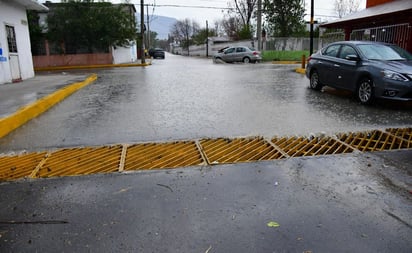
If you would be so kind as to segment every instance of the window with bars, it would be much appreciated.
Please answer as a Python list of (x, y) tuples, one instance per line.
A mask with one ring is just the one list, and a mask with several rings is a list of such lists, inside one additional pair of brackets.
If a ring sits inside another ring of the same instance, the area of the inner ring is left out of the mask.
[(17, 53), (17, 46), (16, 39), (15, 30), (13, 26), (6, 25), (7, 40), (8, 44), (9, 53)]

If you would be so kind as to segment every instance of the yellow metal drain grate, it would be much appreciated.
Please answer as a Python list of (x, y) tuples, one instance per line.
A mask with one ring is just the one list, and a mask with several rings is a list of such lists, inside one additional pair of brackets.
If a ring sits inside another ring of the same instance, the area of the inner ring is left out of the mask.
[(335, 154), (350, 153), (354, 151), (353, 148), (331, 137), (313, 138), (311, 139), (303, 137), (276, 137), (272, 139), (273, 143), (285, 152), (291, 157), (310, 156), (322, 155)]
[(122, 146), (108, 146), (110, 147), (88, 148), (64, 149), (51, 153), (44, 164), (35, 174), (36, 177), (70, 176), (75, 175), (82, 175), (98, 173), (104, 173), (117, 171), (119, 167), (122, 148)]
[(390, 128), (385, 130), (393, 135), (398, 137), (402, 139), (401, 142), (405, 141), (406, 143), (407, 148), (412, 148), (412, 128), (402, 128), (398, 129), (394, 128)]
[(124, 170), (136, 170), (151, 169), (172, 168), (188, 166), (199, 165), (203, 164), (204, 161), (194, 141), (188, 141), (184, 142), (160, 143), (135, 144), (127, 148), (127, 152)]
[(207, 159), (209, 164), (222, 163), (226, 163), (245, 162), (267, 160), (279, 159), (285, 157), (281, 152), (277, 150), (266, 141), (259, 137), (255, 138), (249, 138), (227, 139), (222, 138), (220, 139), (209, 139), (201, 140), (200, 143)]
[(46, 151), (41, 153), (36, 153), (24, 154), (16, 156), (8, 156), (0, 157), (0, 180), (14, 180), (20, 178), (29, 177), (38, 164), (46, 157)]
[(391, 134), (377, 130), (367, 132), (358, 132), (346, 134), (339, 134), (338, 137), (342, 142), (344, 142), (361, 151), (379, 151), (386, 150), (403, 149), (408, 148), (408, 143), (402, 139)]
[(290, 157), (311, 156), (350, 153), (356, 151), (376, 151), (412, 148), (412, 128), (405, 128), (401, 129), (389, 128), (384, 131), (376, 130), (365, 132), (341, 133), (333, 137), (326, 136), (310, 138), (304, 137), (277, 137), (267, 140), (261, 137), (204, 139), (199, 141), (184, 141), (165, 143), (143, 143), (137, 144), (64, 149), (48, 152), (31, 153), (12, 156), (8, 155), (0, 156), (0, 181), (11, 180), (27, 177), (31, 178), (80, 175), (121, 171), (160, 169), (193, 166), (205, 164), (212, 164), (246, 162), (280, 159)]

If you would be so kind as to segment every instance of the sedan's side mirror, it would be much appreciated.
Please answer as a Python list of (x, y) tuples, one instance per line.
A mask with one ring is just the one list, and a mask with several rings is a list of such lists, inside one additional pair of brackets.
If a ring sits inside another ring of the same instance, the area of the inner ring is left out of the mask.
[(347, 55), (345, 58), (346, 60), (353, 61), (359, 61), (360, 59), (357, 55), (349, 54), (351, 55)]

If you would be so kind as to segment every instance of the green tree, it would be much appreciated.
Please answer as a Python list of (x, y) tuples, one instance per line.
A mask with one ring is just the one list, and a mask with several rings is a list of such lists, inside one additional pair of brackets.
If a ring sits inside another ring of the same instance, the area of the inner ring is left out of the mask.
[(193, 37), (198, 33), (200, 29), (199, 27), (200, 27), (198, 23), (194, 21), (190, 21), (190, 20), (186, 18), (187, 19), (176, 21), (172, 28), (171, 33), (175, 40), (180, 42), (180, 44), (183, 48), (187, 49), (188, 54), (190, 54), (189, 50), (189, 46), (193, 44)]
[(126, 46), (130, 45), (130, 41), (135, 40), (137, 36), (134, 13), (129, 13), (127, 5), (114, 5), (108, 2), (94, 2), (94, 0), (66, 0), (52, 8), (47, 19), (48, 29), (47, 36), (49, 40), (56, 43), (65, 45), (64, 50), (65, 53), (91, 53), (95, 52), (108, 51), (110, 46)]
[(268, 22), (269, 26), (273, 32), (273, 36), (282, 37), (286, 37), (299, 35), (304, 34), (305, 28), (304, 18), (305, 12), (305, 4), (304, 0), (264, 0), (263, 12), (266, 16), (266, 21)]
[(253, 16), (255, 10), (257, 5), (257, 0), (232, 0), (228, 3), (229, 9), (228, 13), (229, 17), (228, 19), (223, 21), (223, 25), (226, 29), (231, 31), (227, 31), (229, 36), (235, 39), (251, 39), (252, 37), (253, 29), (251, 23)]
[[(43, 28), (40, 26), (39, 21), (39, 16), (37, 12), (33, 10), (29, 10), (27, 11), (27, 15), (29, 26), (29, 30), (31, 46), (31, 50), (33, 55), (40, 55), (46, 52), (41, 52), (46, 50), (44, 50), (44, 39)], [(43, 50), (39, 49), (43, 47)]]
[(157, 47), (157, 41), (158, 41), (157, 37), (158, 33), (154, 31), (150, 31), (150, 34), (147, 30), (145, 36), (146, 39), (146, 41), (145, 45), (148, 49)]
[(193, 42), (198, 45), (203, 44), (205, 44), (208, 37), (217, 36), (217, 35), (214, 29), (208, 29), (207, 31), (205, 27), (204, 29), (200, 29), (193, 37)]

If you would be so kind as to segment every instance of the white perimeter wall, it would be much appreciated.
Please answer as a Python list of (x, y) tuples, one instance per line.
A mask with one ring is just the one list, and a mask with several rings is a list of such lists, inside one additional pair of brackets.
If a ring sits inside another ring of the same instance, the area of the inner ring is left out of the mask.
[(135, 62), (137, 59), (137, 54), (136, 45), (134, 44), (133, 46), (127, 47), (116, 47), (116, 49), (112, 48), (113, 62), (113, 64), (130, 63)]
[(25, 7), (16, 4), (12, 1), (5, 2), (0, 0), (0, 46), (3, 50), (3, 54), (2, 57), (6, 57), (8, 61), (0, 61), (0, 84), (5, 83), (12, 82), (10, 68), (6, 29), (5, 28), (6, 25), (14, 26), (15, 30), (16, 36), (21, 78), (24, 79), (34, 77), (33, 61), (32, 58), (29, 31)]

